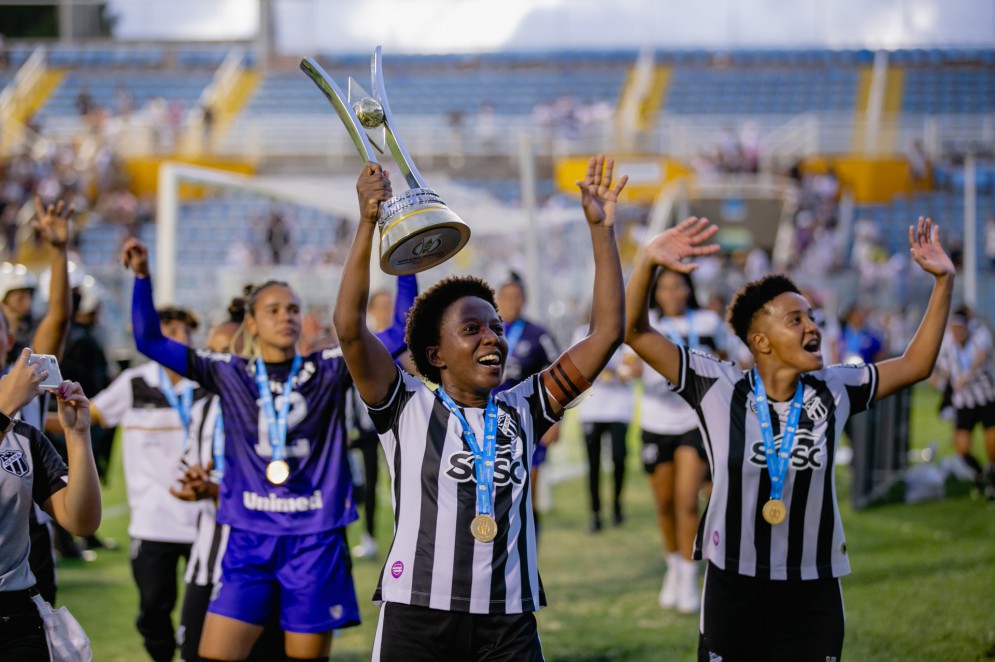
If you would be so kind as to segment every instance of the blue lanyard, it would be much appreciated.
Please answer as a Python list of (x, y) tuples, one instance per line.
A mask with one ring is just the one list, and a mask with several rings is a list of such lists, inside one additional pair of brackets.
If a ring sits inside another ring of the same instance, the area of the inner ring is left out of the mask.
[(525, 328), (525, 320), (520, 318), (506, 328), (506, 337), (508, 345), (508, 351), (507, 355), (510, 359), (514, 354), (515, 348), (522, 336)]
[(213, 432), (212, 447), (212, 452), (214, 463), (214, 473), (219, 479), (223, 477), (225, 468), (224, 455), (225, 443), (223, 414), (219, 401), (218, 408), (218, 413), (216, 418)]
[(474, 455), (474, 466), (477, 485), (477, 515), (491, 515), (494, 495), (494, 466), (496, 458), (496, 437), (498, 422), (498, 409), (493, 395), (489, 397), (485, 412), (484, 435), (484, 446), (481, 448), (475, 435), (464, 416), (453, 400), (441, 386), (434, 392), (459, 422), (463, 430), (463, 438)]
[(178, 397), (175, 389), (164, 368), (160, 365), (160, 382), (159, 387), (170, 406), (176, 411), (180, 418), (184, 430), (183, 451), (187, 449), (189, 442), (188, 436), (191, 419), (191, 411), (193, 400), (193, 386), (188, 382), (182, 390)]
[(797, 385), (779, 449), (775, 448), (773, 432), (766, 391), (758, 372), (753, 368), (754, 390), (757, 412), (761, 425), (761, 432), (763, 439), (767, 466), (771, 482), (771, 499), (781, 499), (789, 465), (790, 452), (793, 445), (800, 419), (804, 389), (800, 377)]
[[(697, 350), (700, 345), (700, 340), (694, 324), (694, 316), (692, 308), (687, 308), (685, 315), (687, 330), (687, 340), (686, 347)], [(666, 334), (673, 343), (679, 345), (685, 345), (684, 339), (670, 325), (666, 325), (668, 329)]]
[(272, 451), (272, 461), (283, 461), (286, 456), (287, 425), (290, 401), (290, 395), (293, 389), (293, 381), (299, 371), (302, 359), (300, 355), (295, 355), (287, 380), (282, 391), (280, 412), (275, 411), (267, 370), (261, 357), (256, 358), (256, 380), (260, 398), (260, 406), (266, 419)]

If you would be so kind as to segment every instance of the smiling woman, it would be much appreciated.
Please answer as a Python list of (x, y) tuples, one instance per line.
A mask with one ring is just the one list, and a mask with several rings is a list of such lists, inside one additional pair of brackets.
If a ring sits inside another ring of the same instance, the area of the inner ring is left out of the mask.
[[(840, 577), (849, 574), (849, 563), (835, 488), (835, 452), (848, 418), (898, 390), (928, 377), (936, 360), (950, 303), (954, 267), (940, 245), (938, 229), (923, 217), (908, 231), (912, 258), (937, 280), (922, 323), (904, 355), (880, 363), (823, 367), (820, 330), (812, 318), (811, 306), (791, 280), (776, 274), (746, 284), (735, 296), (726, 315), (739, 338), (749, 347), (756, 367), (748, 371), (676, 344), (650, 326), (646, 305), (652, 274), (657, 265), (687, 273), (695, 267), (682, 259), (718, 248), (695, 248), (718, 230), (704, 219), (692, 218), (653, 239), (645, 248), (627, 288), (627, 341), (647, 363), (671, 381), (674, 390), (697, 412), (713, 479), (712, 497), (695, 541), (695, 558), (708, 560), (702, 606), (699, 659), (838, 660), (843, 646), (844, 618)], [(771, 613), (778, 613), (778, 627), (769, 627)]]
[(592, 240), (595, 269), (591, 332), (547, 368), (507, 391), (496, 392), (503, 379), (509, 347), (491, 286), (474, 277), (453, 277), (437, 283), (416, 299), (407, 324), (407, 340), (418, 372), (436, 388), (395, 366), (389, 353), (366, 327), (371, 246), (380, 203), (391, 196), (390, 178), (377, 163), (366, 164), (357, 184), (362, 219), (345, 267), (334, 317), (345, 360), (380, 436), (393, 483), (395, 534), (374, 599), (381, 607), (373, 660), (482, 659), (485, 653), (502, 659), (543, 660), (534, 613), (547, 604), (537, 566), (535, 523), (531, 506), (530, 459), (538, 441), (597, 377), (621, 341), (624, 314), (621, 270), (613, 228), (617, 198), (627, 179), (623, 177), (613, 185), (613, 161), (600, 156), (591, 159), (585, 180), (578, 183)]

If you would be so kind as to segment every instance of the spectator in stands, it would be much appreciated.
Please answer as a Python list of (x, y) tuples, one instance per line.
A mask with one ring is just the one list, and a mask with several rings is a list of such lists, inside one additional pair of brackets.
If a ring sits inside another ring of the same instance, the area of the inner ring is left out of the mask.
[(270, 263), (274, 265), (293, 263), (294, 242), (290, 226), (282, 212), (274, 210), (270, 212), (265, 231), (265, 237), (269, 253)]
[(986, 221), (984, 228), (984, 253), (985, 257), (988, 262), (990, 270), (995, 271), (995, 215)]
[(78, 114), (82, 117), (87, 117), (94, 108), (94, 101), (86, 86), (82, 86), (77, 93), (74, 104)]

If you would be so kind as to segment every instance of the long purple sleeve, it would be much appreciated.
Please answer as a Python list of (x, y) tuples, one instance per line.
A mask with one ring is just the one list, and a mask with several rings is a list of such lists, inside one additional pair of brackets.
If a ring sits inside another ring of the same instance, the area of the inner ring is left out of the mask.
[(154, 305), (151, 279), (135, 277), (132, 300), (132, 318), (133, 334), (138, 351), (149, 358), (183, 376), (189, 376), (188, 363), (189, 350), (187, 346), (165, 337), (161, 331), (160, 319)]
[(417, 280), (415, 275), (398, 276), (397, 285), (397, 291), (395, 299), (393, 322), (391, 326), (376, 334), (395, 360), (407, 349), (404, 341), (407, 316), (418, 294), (418, 287)]

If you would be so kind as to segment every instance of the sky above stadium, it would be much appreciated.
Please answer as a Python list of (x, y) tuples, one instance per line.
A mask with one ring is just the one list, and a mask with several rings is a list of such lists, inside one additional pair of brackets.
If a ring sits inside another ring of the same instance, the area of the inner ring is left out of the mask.
[[(988, 0), (712, 0), (703, 3), (678, 0), (391, 0), (273, 0), (277, 50), (288, 55), (309, 52), (366, 52), (379, 42), (394, 52), (427, 53), (578, 48), (595, 49), (653, 47), (840, 47), (995, 46), (995, 2)], [(258, 0), (109, 0), (112, 11), (118, 15), (117, 37), (129, 39), (246, 39), (258, 33)]]

